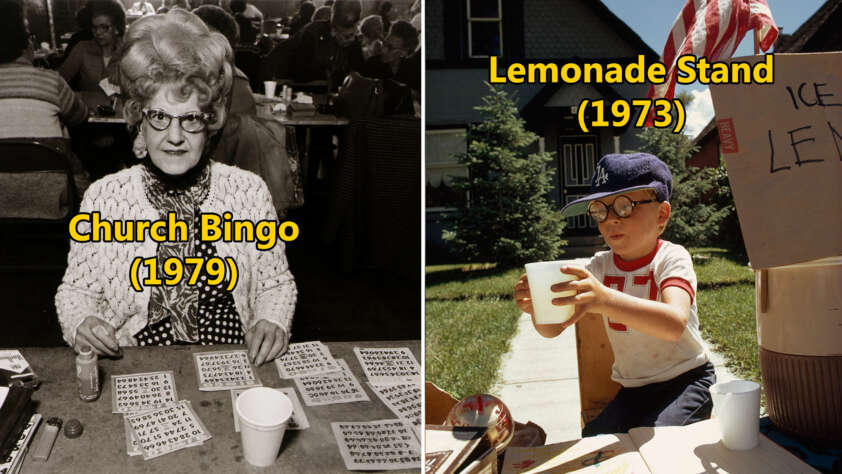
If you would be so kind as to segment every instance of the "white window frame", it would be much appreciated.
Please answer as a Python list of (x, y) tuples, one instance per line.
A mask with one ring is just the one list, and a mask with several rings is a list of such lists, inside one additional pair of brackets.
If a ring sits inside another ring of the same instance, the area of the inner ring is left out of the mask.
[[(465, 170), (464, 176), (467, 176), (467, 165), (462, 164), (457, 161), (445, 162), (431, 162), (425, 159), (425, 187), (427, 182), (426, 173), (427, 170), (434, 170), (461, 169)], [(429, 129), (425, 131), (425, 135), (439, 135), (454, 134), (454, 132), (460, 132), (465, 140), (465, 149), (461, 152), (467, 152), (467, 138), (468, 128), (448, 128), (446, 129)], [(425, 207), (425, 212), (445, 212), (457, 209), (456, 207), (443, 206)], [(468, 195), (465, 199), (469, 199)], [(454, 174), (453, 176), (458, 176)]]
[(471, 15), (471, 0), (465, 0), (467, 7), (467, 19), (468, 27), (467, 32), (468, 56), (471, 58), (488, 58), (491, 56), (485, 55), (473, 55), (472, 36), (472, 26), (473, 22), (497, 22), (498, 27), (500, 56), (503, 56), (504, 47), (503, 49), (504, 42), (502, 26), (502, 0), (497, 0), (498, 4), (498, 17), (489, 17), (473, 18)]
[[(589, 186), (591, 177), (595, 171), (596, 155), (596, 144), (588, 143), (563, 143), (561, 153), (561, 165), (563, 168), (565, 187), (576, 186)], [(572, 152), (572, 156), (581, 156), (581, 160), (575, 159), (568, 161), (564, 159), (566, 148)], [(581, 177), (582, 181), (577, 180), (573, 181), (574, 176)], [(576, 148), (580, 150), (580, 155), (575, 152)], [(584, 170), (579, 170), (580, 166), (584, 167)]]

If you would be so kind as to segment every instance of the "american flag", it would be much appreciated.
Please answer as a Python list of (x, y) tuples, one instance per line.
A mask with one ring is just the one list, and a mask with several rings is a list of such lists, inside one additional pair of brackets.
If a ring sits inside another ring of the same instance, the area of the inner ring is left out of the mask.
[(650, 86), (649, 98), (665, 98), (670, 99), (674, 97), (676, 74), (676, 59), (682, 55), (691, 54), (698, 57), (705, 56), (710, 61), (730, 58), (745, 35), (747, 31), (754, 29), (758, 31), (760, 49), (767, 52), (778, 36), (777, 28), (766, 0), (688, 0), (676, 19), (666, 43), (661, 60), (669, 70), (666, 80), (663, 84)]

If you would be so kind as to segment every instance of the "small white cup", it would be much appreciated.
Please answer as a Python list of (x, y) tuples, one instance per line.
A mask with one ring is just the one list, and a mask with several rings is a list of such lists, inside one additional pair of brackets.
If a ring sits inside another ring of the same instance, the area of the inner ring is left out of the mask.
[(277, 85), (277, 81), (264, 81), (264, 85), (265, 95), (267, 98), (271, 98), (275, 96)]
[(718, 383), (710, 387), (713, 403), (713, 414), (720, 427), (722, 444), (727, 448), (733, 450), (749, 450), (755, 447), (759, 440), (760, 385), (751, 381), (734, 380), (726, 382)]
[(264, 467), (273, 465), (278, 454), (287, 425), (293, 411), (293, 404), (286, 395), (276, 390), (265, 387), (256, 387), (242, 392), (236, 402), (236, 411), (239, 418), (241, 438), (245, 458), (251, 465)]
[(573, 314), (575, 310), (575, 305), (556, 306), (552, 304), (552, 299), (562, 297), (573, 296), (577, 293), (573, 291), (553, 292), (550, 288), (554, 284), (578, 279), (575, 275), (561, 273), (560, 268), (568, 263), (561, 261), (531, 262), (525, 265), (532, 302), (535, 320), (536, 324), (559, 324), (567, 321)]

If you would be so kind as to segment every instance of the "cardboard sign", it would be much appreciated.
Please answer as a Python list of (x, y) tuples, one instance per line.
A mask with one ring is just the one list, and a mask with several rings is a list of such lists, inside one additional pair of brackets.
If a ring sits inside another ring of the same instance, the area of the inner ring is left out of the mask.
[[(720, 138), (739, 219), (752, 267), (756, 269), (792, 264), (842, 254), (842, 163), (842, 53), (817, 53), (813, 54), (775, 54), (774, 85), (710, 85)], [(762, 55), (734, 60), (753, 62), (760, 60)]]

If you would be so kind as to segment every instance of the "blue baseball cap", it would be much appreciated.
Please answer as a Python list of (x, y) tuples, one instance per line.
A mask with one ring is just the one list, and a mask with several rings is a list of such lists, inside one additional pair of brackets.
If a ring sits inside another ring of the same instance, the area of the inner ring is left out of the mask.
[(672, 190), (672, 176), (666, 164), (655, 156), (647, 153), (635, 153), (631, 154), (609, 154), (604, 156), (598, 161), (596, 169), (591, 181), (591, 194), (571, 202), (564, 206), (562, 210), (562, 217), (568, 217), (586, 213), (590, 201), (642, 189), (651, 189), (656, 193), (656, 198), (659, 202), (668, 201)]

